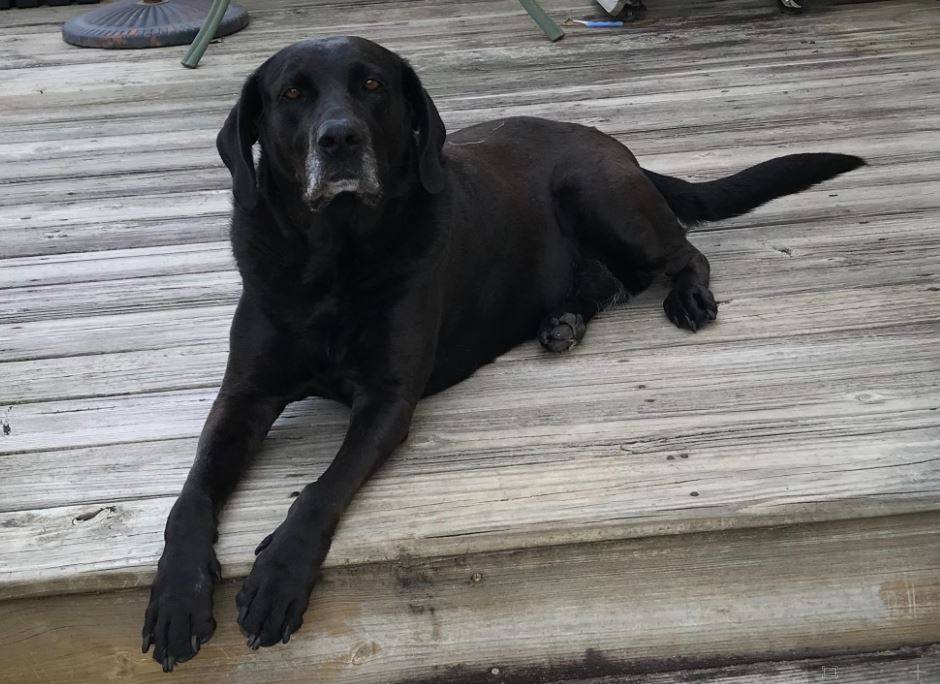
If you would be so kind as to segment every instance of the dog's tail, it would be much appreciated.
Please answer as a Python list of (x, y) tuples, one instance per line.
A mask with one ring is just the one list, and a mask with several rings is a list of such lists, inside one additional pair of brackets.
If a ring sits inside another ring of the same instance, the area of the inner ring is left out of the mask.
[(660, 192), (681, 222), (689, 226), (706, 221), (715, 221), (741, 215), (775, 198), (802, 191), (818, 183), (862, 166), (866, 163), (862, 158), (849, 155), (826, 153), (809, 153), (783, 156), (766, 161), (727, 177), (713, 181), (694, 183), (642, 169)]

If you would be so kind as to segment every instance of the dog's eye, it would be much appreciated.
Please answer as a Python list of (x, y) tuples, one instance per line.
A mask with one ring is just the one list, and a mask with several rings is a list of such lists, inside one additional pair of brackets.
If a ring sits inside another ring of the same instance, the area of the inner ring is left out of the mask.
[(302, 98), (302, 93), (299, 89), (294, 87), (290, 87), (284, 91), (283, 96), (285, 99), (292, 100), (296, 100)]
[(370, 78), (365, 81), (364, 86), (367, 91), (374, 92), (380, 89), (382, 84), (378, 80)]

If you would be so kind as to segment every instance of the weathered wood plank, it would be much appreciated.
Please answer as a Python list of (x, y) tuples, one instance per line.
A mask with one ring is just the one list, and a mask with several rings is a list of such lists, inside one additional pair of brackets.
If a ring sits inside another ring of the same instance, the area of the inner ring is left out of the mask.
[[(439, 64), (441, 73), (453, 73), (453, 69), (463, 67), (464, 78), (447, 80), (448, 87), (462, 87), (468, 96), (479, 97), (481, 93), (492, 89), (492, 78), (489, 87), (481, 88), (486, 70), (480, 67), (500, 58), (499, 67), (512, 64), (515, 68), (503, 78), (514, 78), (514, 72), (529, 81), (540, 74), (545, 84), (553, 86), (542, 90), (556, 92), (557, 80), (551, 69), (552, 64), (563, 61), (570, 72), (572, 66), (596, 72), (598, 65), (616, 63), (617, 58), (626, 48), (630, 57), (630, 79), (625, 79), (619, 74), (620, 88), (630, 88), (630, 93), (642, 94), (644, 76), (656, 76), (645, 80), (663, 89), (661, 75), (671, 67), (683, 68), (676, 76), (691, 75), (711, 84), (729, 74), (707, 74), (700, 66), (710, 53), (706, 48), (717, 39), (707, 31), (708, 27), (696, 26), (696, 31), (686, 33), (681, 41), (670, 40), (674, 25), (656, 40), (649, 39), (649, 35), (657, 36), (656, 32), (639, 32), (639, 46), (637, 32), (630, 32), (625, 35), (581, 35), (565, 45), (574, 47), (580, 57), (594, 57), (586, 61), (570, 59), (571, 51), (567, 48), (562, 52), (549, 50), (533, 35), (523, 42), (507, 40), (512, 35), (522, 33), (525, 37), (528, 32), (518, 30), (526, 24), (520, 16), (520, 23), (506, 28), (506, 34), (495, 36), (486, 42), (503, 44), (498, 47), (482, 45), (478, 35), (473, 35), (462, 44), (460, 35), (452, 35), (450, 31), (441, 31), (421, 53), (435, 56), (420, 66), (430, 72)], [(879, 17), (870, 29), (871, 37), (877, 36), (877, 41), (858, 36), (859, 26), (853, 26), (854, 31), (846, 32), (843, 17), (828, 19), (815, 17), (817, 43), (810, 45), (793, 40), (790, 32), (781, 31), (779, 18), (757, 31), (753, 41), (738, 39), (731, 42), (747, 61), (741, 61), (735, 69), (726, 69), (729, 61), (727, 32), (737, 30), (737, 26), (717, 25), (710, 27), (724, 43), (720, 59), (727, 72), (739, 72), (739, 77), (754, 79), (753, 69), (758, 69), (762, 51), (770, 49), (793, 67), (781, 73), (778, 62), (771, 65), (775, 72), (771, 81), (784, 89), (791, 84), (796, 86), (808, 80), (807, 66), (811, 69), (832, 60), (828, 54), (840, 40), (844, 44), (843, 68), (852, 69), (857, 74), (868, 61), (878, 61), (900, 78), (913, 77), (921, 70), (914, 65), (903, 65), (898, 61), (910, 58), (912, 41), (899, 39), (898, 45), (905, 48), (904, 53), (886, 53), (885, 48), (896, 34), (904, 32), (897, 24), (896, 13), (887, 3), (878, 8), (872, 8), (859, 17)], [(214, 66), (208, 64), (195, 75), (191, 73), (180, 74), (174, 62), (157, 53), (124, 53), (119, 56), (114, 53), (97, 58), (94, 67), (100, 69), (104, 60), (122, 60), (111, 67), (115, 72), (128, 71), (127, 59), (146, 60), (142, 67), (159, 66), (166, 69), (167, 76), (175, 79), (173, 93), (162, 93), (178, 101), (189, 98), (189, 106), (202, 107), (207, 93), (201, 74), (208, 80), (221, 80), (229, 85), (230, 94), (234, 94), (237, 82), (251, 66), (251, 61), (244, 59), (246, 52), (258, 61), (271, 49), (270, 38), (258, 30), (259, 24), (257, 19), (252, 28), (241, 34), (230, 50), (224, 44), (214, 53), (217, 60), (224, 56), (232, 62)], [(385, 28), (389, 23), (369, 7), (364, 7), (362, 13), (372, 15), (373, 35), (385, 40), (394, 39), (389, 31), (407, 31), (400, 39), (402, 45), (416, 47), (428, 37), (417, 37), (422, 22), (401, 23), (397, 28)], [(55, 54), (90, 56), (90, 51), (62, 49), (55, 35), (42, 34), (47, 50)], [(47, 116), (56, 111), (30, 97), (10, 103), (18, 107), (31, 107), (39, 109), (38, 114)], [(111, 87), (109, 93), (99, 93), (103, 97), (119, 97), (129, 104), (136, 100), (138, 108), (144, 100), (152, 110), (151, 98), (127, 98), (125, 90)], [(926, 1), (911, 19), (928, 23), (936, 17)], [(587, 81), (617, 81), (617, 72), (591, 73)], [(26, 49), (30, 59), (30, 74), (36, 74), (36, 53), (43, 46), (31, 45)], [(438, 20), (439, 25), (453, 24), (452, 11)], [(513, 83), (511, 89), (531, 99), (533, 94)], [(283, 16), (273, 20), (271, 25), (283, 33)], [(307, 13), (312, 17), (332, 15), (310, 8)], [(51, 88), (44, 92), (43, 99), (56, 96), (57, 88)], [(296, 24), (297, 8), (291, 8), (292, 21)], [(597, 94), (585, 93), (577, 99), (594, 98)], [(701, 72), (696, 74), (696, 68), (688, 68), (693, 62)], [(300, 30), (316, 31), (316, 26)], [(669, 90), (682, 91), (688, 89), (679, 87)], [(816, 54), (824, 44), (823, 55)], [(471, 12), (478, 12), (478, 5), (471, 8)], [(488, 32), (500, 27), (487, 26)], [(547, 68), (540, 68), (548, 58)], [(197, 91), (200, 99), (191, 98)], [(523, 61), (519, 56), (530, 56)], [(846, 73), (832, 75), (845, 77)], [(29, 116), (29, 125), (35, 125)], [(476, 76), (471, 83), (467, 78)], [(112, 107), (108, 114), (115, 114)]]
[(75, 358), (83, 356), (206, 344), (218, 344), (226, 340), (234, 308), (232, 305), (175, 308), (154, 311), (88, 316), (76, 319), (58, 318), (19, 324), (0, 324), (0, 353), (5, 361), (11, 362), (35, 359)]
[(141, 276), (131, 279), (121, 279), (87, 282), (75, 282), (37, 287), (16, 288), (7, 300), (0, 302), (0, 321), (14, 323), (52, 318), (73, 318), (91, 315), (183, 307), (208, 306), (236, 303), (241, 289), (241, 282), (237, 273), (230, 270), (186, 273), (184, 268), (184, 273), (177, 275)]
[[(453, 128), (497, 116), (538, 115), (602, 124), (605, 130), (634, 146), (639, 139), (666, 149), (681, 149), (704, 135), (733, 142), (744, 127), (755, 144), (819, 142), (819, 136), (811, 137), (810, 126), (832, 131), (837, 140), (853, 137), (827, 117), (838, 110), (845, 117), (849, 107), (859, 106), (864, 113), (883, 115), (858, 124), (872, 135), (896, 133), (898, 126), (915, 131), (932, 129), (935, 118), (929, 106), (939, 98), (932, 90), (937, 70), (929, 71), (916, 81), (897, 84), (898, 76), (890, 72), (859, 86), (856, 94), (819, 103), (810, 113), (805, 110), (810, 101), (818, 100), (818, 89), (808, 89), (799, 94), (787, 94), (783, 103), (770, 103), (770, 87), (741, 87), (716, 85), (694, 93), (678, 90), (673, 93), (606, 92), (601, 88), (572, 87), (565, 90), (571, 101), (552, 99), (545, 88), (512, 95), (519, 104), (506, 100), (506, 94), (460, 98), (437, 97), (443, 114)], [(111, 163), (93, 169), (100, 175), (137, 172), (158, 163), (171, 168), (186, 168), (194, 162), (216, 161), (214, 151), (209, 144), (236, 97), (240, 82), (232, 82), (233, 91), (228, 98), (214, 101), (211, 113), (196, 112), (196, 118), (179, 131), (181, 114), (172, 113), (150, 130), (133, 133), (133, 118), (119, 119), (94, 131), (81, 122), (48, 131), (54, 138), (32, 142), (8, 142), (0, 146), (0, 158), (10, 163), (1, 176), (5, 182), (50, 173), (62, 177), (83, 175), (53, 164), (57, 160), (70, 159), (91, 169), (90, 160), (80, 152), (95, 149), (95, 155)], [(909, 109), (898, 105), (896, 96), (911, 87), (927, 90), (917, 98), (923, 105), (926, 119), (913, 121), (904, 115)], [(135, 153), (131, 168), (117, 165), (119, 152)], [(847, 80), (834, 78), (817, 84), (819, 90)], [(710, 117), (698, 118), (690, 110), (692, 103)], [(469, 102), (477, 102), (478, 111), (466, 108)], [(747, 150), (731, 149), (737, 155), (748, 154)], [(37, 137), (37, 131), (28, 130), (29, 138)], [(673, 136), (663, 137), (665, 131), (673, 132)], [(142, 150), (141, 139), (148, 143)], [(915, 70), (925, 65), (913, 64)]]
[[(866, 101), (868, 117), (853, 123), (851, 129), (813, 111), (803, 111), (794, 119), (781, 118), (767, 104), (766, 92), (749, 99), (745, 108), (739, 97), (751, 92), (750, 87), (721, 84), (689, 94), (677, 89), (667, 99), (662, 92), (612, 94), (608, 86), (581, 85), (564, 86), (550, 92), (539, 90), (486, 94), (456, 98), (438, 97), (444, 115), (453, 128), (492, 117), (494, 107), (503, 115), (529, 113), (561, 118), (560, 111), (572, 119), (602, 124), (605, 131), (618, 136), (632, 148), (642, 143), (644, 154), (700, 150), (746, 156), (762, 145), (819, 144), (822, 131), (826, 141), (858, 142), (858, 135), (865, 134), (865, 144), (881, 147), (890, 141), (904, 149), (907, 141), (897, 133), (936, 130), (936, 114), (926, 107), (921, 118), (911, 119), (906, 108), (894, 102), (877, 107)], [(6, 127), (11, 140), (25, 137), (36, 141), (26, 145), (37, 157), (17, 155), (20, 143), (0, 143), (4, 157), (16, 155), (18, 176), (4, 176), (6, 183), (25, 177), (84, 177), (54, 164), (39, 165), (73, 149), (70, 161), (89, 173), (109, 177), (118, 184), (121, 176), (159, 165), (163, 169), (190, 170), (210, 160), (218, 167), (211, 145), (200, 144), (197, 148), (166, 145), (179, 135), (180, 120), (200, 135), (200, 143), (210, 142), (236, 97), (239, 83), (233, 82), (229, 96), (199, 101), (199, 110), (167, 113), (141, 131), (136, 112), (111, 117), (105, 122), (81, 119), (42, 126)], [(133, 168), (121, 167), (122, 174), (115, 173), (111, 164), (94, 165), (74, 153), (81, 147), (95, 149), (95, 157), (117, 162), (114, 152), (134, 152)], [(749, 116), (738, 122), (747, 130), (748, 148), (732, 145), (727, 151), (709, 142), (737, 128), (729, 117)], [(676, 120), (691, 103), (708, 107), (717, 118)], [(770, 115), (770, 121), (750, 112), (753, 105), (767, 108), (755, 114)], [(922, 93), (919, 97), (927, 105), (936, 98)], [(544, 109), (517, 109), (537, 103)], [(173, 154), (150, 154), (150, 148)], [(642, 90), (643, 79), (630, 85)], [(895, 74), (885, 74), (883, 80), (888, 83)], [(466, 108), (475, 101), (480, 111)], [(925, 90), (932, 86), (929, 78), (922, 85)], [(820, 90), (835, 83), (819, 83)], [(141, 150), (140, 139), (149, 143)], [(592, 108), (588, 117), (583, 108)]]
[[(467, 447), (456, 464), (430, 446), (404, 452), (401, 462), (371, 483), (344, 520), (325, 567), (383, 561), (403, 551), (421, 556), (637, 537), (829, 520), (937, 509), (936, 445), (940, 434), (926, 413), (903, 415), (853, 417), (816, 424), (783, 436), (785, 421), (753, 421), (747, 426), (714, 426), (701, 435), (679, 435), (675, 443), (663, 449), (664, 436), (650, 436), (630, 453), (615, 445), (587, 444), (577, 449), (538, 444), (507, 450)], [(132, 448), (104, 447), (86, 450), (98, 458), (88, 461), (113, 484), (109, 493), (86, 472), (77, 482), (90, 482), (85, 495), (100, 501), (2, 515), (7, 558), (16, 570), (3, 569), (2, 598), (104, 590), (149, 584), (162, 548), (163, 525), (176, 494), (144, 490), (180, 489), (194, 440), (173, 443), (152, 443)], [(255, 472), (266, 479), (247, 483), (224, 518), (218, 551), (225, 577), (243, 577), (251, 567), (252, 549), (285, 515), (291, 495), (326, 466), (325, 449), (338, 443), (338, 429), (326, 438), (305, 446), (274, 442)], [(53, 497), (62, 495), (62, 486), (33, 466), (16, 477), (21, 483), (28, 474), (49, 487)], [(791, 467), (775, 466), (772, 459), (784, 455), (794, 460)], [(750, 430), (755, 433), (747, 448), (736, 442)], [(115, 498), (112, 493), (121, 484), (130, 500)], [(139, 465), (146, 454), (167, 460)], [(599, 462), (609, 467), (606, 477), (597, 467)], [(506, 516), (513, 518), (512, 528), (505, 527)], [(556, 512), (546, 520), (546, 506)]]
[[(531, 476), (533, 484), (553, 476), (546, 471), (570, 460), (567, 470), (601, 464), (595, 457), (609, 454), (615, 467), (586, 472), (579, 479), (607, 483), (606, 500), (623, 490), (617, 505), (625, 509), (644, 505), (636, 501), (646, 484), (633, 481), (636, 463), (666, 483), (672, 475), (684, 472), (682, 454), (698, 459), (694, 472), (728, 469), (723, 491), (715, 494), (721, 501), (744, 500), (754, 491), (753, 479), (778, 478), (791, 467), (802, 491), (779, 505), (784, 506), (813, 502), (820, 515), (826, 502), (853, 508), (880, 497), (884, 500), (912, 495), (918, 490), (927, 496), (937, 475), (930, 462), (916, 463), (922, 455), (931, 456), (930, 446), (937, 429), (928, 410), (832, 418), (798, 426), (790, 434), (774, 421), (741, 425), (718, 425), (675, 435), (670, 443), (665, 433), (627, 436), (631, 441), (619, 444), (616, 435), (599, 434), (588, 444), (572, 446), (544, 437), (524, 446), (505, 447), (498, 442), (463, 442), (458, 457), (448, 453), (449, 443), (433, 437), (412, 441), (392, 468), (378, 476), (402, 481), (424, 472), (423, 487), (430, 477), (458, 477), (478, 483), (463, 489), (474, 494), (484, 508), (495, 498), (483, 485), (500, 483), (473, 473), (485, 462), (489, 469), (510, 468), (519, 483)], [(60, 452), (35, 452), (5, 455), (2, 459), (9, 474), (3, 479), (0, 494), (6, 512), (58, 507), (103, 505), (119, 501), (177, 495), (195, 450), (195, 437), (83, 447), (70, 450), (65, 458)], [(241, 488), (246, 492), (264, 491), (256, 496), (278, 501), (322, 470), (339, 442), (344, 412), (331, 407), (332, 424), (321, 415), (318, 429), (302, 421), (283, 420), (274, 430), (254, 468), (258, 476), (248, 479)], [(846, 483), (813, 482), (799, 474), (817, 477), (840, 457), (858, 459), (859, 464), (881, 464)], [(686, 508), (702, 502), (690, 501), (685, 490), (678, 490), (682, 497), (670, 505)], [(529, 499), (526, 487), (518, 495), (504, 494), (504, 499)], [(764, 502), (755, 500), (755, 513), (773, 508)], [(772, 456), (781, 452), (787, 456), (780, 464)], [(595, 503), (600, 508), (608, 503), (599, 499)], [(722, 448), (730, 460), (721, 460)], [(704, 506), (716, 504), (713, 497)], [(653, 459), (658, 452), (663, 462)]]
[(228, 240), (210, 243), (195, 243), (140, 249), (71, 253), (4, 259), (0, 260), (0, 291), (16, 288), (32, 288), (112, 280), (235, 270)]
[[(0, 235), (3, 239), (3, 255), (8, 257), (68, 252), (167, 245), (187, 242), (224, 240), (227, 236), (229, 207), (228, 180), (220, 167), (209, 189), (181, 188), (170, 203), (164, 187), (141, 186), (137, 197), (101, 194), (61, 201), (0, 207)], [(917, 161), (925, 156), (940, 154), (939, 135), (915, 134), (907, 152), (896, 149), (890, 157), (890, 141), (874, 146), (873, 167), (859, 171), (850, 179), (837, 179), (811, 192), (777, 201), (745, 219), (750, 222), (794, 222), (825, 219), (839, 220), (850, 213), (868, 219), (900, 213), (937, 210), (935, 179), (929, 160)], [(636, 150), (648, 167), (697, 179), (714, 178), (781, 153), (819, 149), (867, 154), (870, 150), (856, 141), (799, 148), (770, 146), (734, 157), (734, 143), (727, 141), (711, 152), (693, 151), (686, 155), (643, 156), (643, 150)], [(62, 168), (61, 161), (45, 163)], [(206, 133), (208, 148), (213, 135)], [(211, 155), (211, 163), (216, 166), (220, 163)], [(150, 153), (166, 160), (165, 154)]]
[[(871, 651), (938, 641), (940, 632), (940, 513), (794, 527), (684, 535), (424, 560), (397, 551), (384, 564), (329, 568), (313, 594), (305, 625), (289, 645), (249, 652), (234, 622), (234, 598), (238, 583), (226, 583), (215, 592), (219, 629), (197, 658), (174, 671), (174, 681), (374, 683), (407, 682), (537, 682), (591, 673), (597, 675), (669, 669), (703, 664)], [(139, 648), (139, 621), (145, 606), (145, 590), (109, 594), (58, 597), (0, 603), (0, 657), (10, 682), (108, 681), (163, 682), (165, 676)]]
[(567, 678), (553, 682), (543, 680), (541, 684), (686, 684), (703, 681), (715, 684), (923, 684), (940, 679), (940, 647), (902, 648), (898, 650), (789, 661), (768, 661), (727, 666), (654, 673), (637, 673), (597, 677), (576, 680)]
[[(593, 539), (611, 521), (621, 534), (714, 526), (773, 524), (782, 512), (789, 520), (940, 507), (936, 490), (940, 477), (935, 446), (940, 441), (936, 373), (940, 351), (914, 337), (864, 339), (852, 344), (852, 365), (845, 364), (845, 343), (755, 344), (743, 355), (739, 345), (712, 345), (706, 356), (693, 347), (663, 348), (653, 355), (616, 358), (614, 368), (589, 356), (565, 358), (562, 373), (545, 373), (537, 386), (525, 384), (545, 361), (523, 360), (493, 364), (460, 386), (420, 405), (411, 438), (376, 481), (391, 483), (383, 496), (380, 483), (371, 485), (362, 495), (387, 518), (363, 520), (358, 538), (338, 535), (330, 557), (355, 562), (378, 560), (411, 541), (432, 539), (448, 548), (474, 535), (474, 546), (518, 544), (522, 535), (544, 543), (561, 529)], [(0, 595), (109, 587), (116, 572), (123, 582), (146, 580), (152, 572), (170, 499), (104, 500), (105, 515), (94, 525), (75, 525), (88, 506), (45, 509), (42, 494), (25, 503), (28, 510), (1, 515), (0, 542), (9, 553), (0, 573)], [(0, 445), (29, 474), (31, 452), (115, 444), (136, 458), (143, 480), (173, 464), (178, 489), (213, 393), (211, 389), (11, 406), (6, 415), (12, 431)], [(220, 554), (236, 574), (249, 568), (256, 539), (283, 514), (292, 490), (315, 478), (340, 443), (345, 412), (326, 401), (307, 401), (289, 408), (272, 435), (275, 452), (282, 439), (296, 455), (280, 498), (264, 491), (250, 499), (237, 499), (229, 516), (236, 528), (223, 528)], [(767, 450), (771, 472), (751, 482), (753, 450), (761, 434), (778, 435), (782, 431), (800, 456)], [(843, 424), (882, 425), (852, 444), (838, 444), (843, 465), (823, 466), (822, 451)], [(703, 464), (697, 454), (721, 433), (714, 464)], [(74, 454), (93, 471), (102, 451), (87, 447)], [(113, 548), (114, 526), (133, 532), (133, 543)], [(689, 454), (696, 453), (694, 473), (676, 471), (676, 461)], [(420, 502), (430, 499), (434, 513), (418, 528)], [(167, 440), (160, 458), (145, 457), (157, 447), (132, 442)], [(742, 461), (726, 459), (738, 449), (748, 455)], [(16, 477), (3, 486), (17, 489), (25, 481)], [(798, 462), (817, 463), (801, 472)], [(281, 498), (283, 511), (269, 504)]]
[[(785, 293), (778, 301), (773, 291), (759, 292), (718, 289), (722, 307), (718, 324), (694, 336), (665, 326), (660, 303), (667, 290), (657, 285), (625, 306), (602, 314), (591, 324), (585, 343), (572, 352), (579, 355), (600, 352), (611, 339), (619, 344), (611, 349), (626, 350), (715, 342), (744, 341), (841, 330), (878, 329), (907, 324), (931, 324), (939, 315), (929, 304), (936, 296), (938, 285), (929, 272), (913, 274), (916, 282), (820, 292), (809, 289)], [(171, 308), (160, 310), (84, 317), (79, 319), (57, 318), (24, 323), (0, 324), (0, 352), (9, 368), (11, 383), (17, 376), (13, 362), (63, 357), (62, 364), (75, 357), (164, 349), (180, 346), (224, 345), (234, 309), (233, 305)], [(543, 356), (536, 346), (522, 346), (508, 353), (505, 358)], [(9, 397), (15, 399), (21, 396), (11, 388)]]
[[(0, 363), (4, 384), (0, 402), (15, 403), (200, 388), (215, 389), (221, 377), (227, 351), (227, 332), (232, 309), (228, 306), (128, 314), (38, 322), (33, 324), (0, 326), (0, 354), (11, 360)], [(855, 340), (878, 333), (890, 359), (901, 357), (890, 345), (897, 339), (924, 339), (927, 346), (937, 325), (937, 315), (924, 307), (925, 298), (933, 295), (926, 286), (917, 284), (821, 294), (817, 292), (739, 298), (725, 303), (720, 325), (694, 337), (667, 327), (659, 302), (663, 293), (657, 288), (627, 307), (600, 315), (592, 324), (586, 342), (569, 355), (599, 359), (635, 355), (656, 363), (663, 353), (650, 350), (693, 345), (705, 356), (713, 345), (779, 343), (781, 354), (808, 344), (826, 341), (851, 347)], [(501, 359), (500, 363), (524, 359), (541, 359), (541, 363), (551, 362), (537, 345), (523, 345)], [(554, 372), (532, 368), (530, 382)], [(485, 367), (477, 375), (488, 378), (492, 371)], [(796, 362), (794, 368), (814, 372)], [(47, 346), (33, 340), (47, 340)]]
[[(916, 329), (913, 335), (882, 339), (875, 335), (853, 341), (850, 350), (857, 361), (845, 364), (846, 341), (797, 340), (788, 345), (774, 341), (752, 345), (745, 354), (737, 344), (712, 344), (704, 354), (696, 345), (650, 347), (647, 354), (624, 353), (632, 344), (613, 341), (608, 355), (577, 354), (559, 358), (537, 353), (513, 362), (489, 364), (465, 382), (422, 404), (442, 412), (465, 405), (482, 413), (516, 405), (520, 401), (555, 407), (560, 412), (585, 400), (590, 403), (576, 410), (590, 411), (619, 391), (630, 392), (637, 383), (656, 382), (660, 388), (675, 388), (676, 410), (695, 412), (700, 393), (729, 388), (713, 396), (705, 413), (754, 409), (795, 408), (820, 403), (851, 398), (851, 388), (873, 384), (898, 391), (897, 396), (930, 403), (934, 398), (937, 346), (926, 343)], [(167, 415), (166, 422), (150, 420), (150, 426), (140, 426), (139, 438), (178, 437), (182, 425), (200, 421), (197, 406), (213, 395), (208, 387), (174, 392), (18, 404), (7, 410), (8, 422), (16, 429), (0, 443), (0, 454), (131, 440), (135, 432), (127, 430), (144, 415), (162, 414), (178, 402), (179, 410)], [(499, 419), (480, 428), (490, 431), (510, 426)], [(564, 387), (564, 396), (552, 397), (548, 393)], [(663, 405), (644, 407), (654, 415)]]
[[(212, 59), (204, 62), (200, 72), (207, 72), (238, 53), (255, 54), (270, 48), (272, 40), (291, 40), (308, 35), (366, 31), (388, 42), (408, 44), (434, 51), (441, 44), (476, 48), (473, 52), (521, 50), (538, 51), (560, 61), (564, 51), (550, 51), (517, 8), (499, 0), (487, 3), (466, 3), (467, 8), (448, 3), (399, 3), (393, 20), (368, 5), (344, 7), (342, 15), (321, 7), (289, 7), (277, 2), (274, 11), (253, 10), (254, 23), (234, 41), (223, 41), (213, 52)], [(670, 54), (687, 55), (692, 49), (705, 47), (722, 48), (703, 55), (703, 59), (726, 62), (749, 49), (752, 59), (764, 52), (786, 49), (795, 56), (819, 53), (819, 45), (788, 41), (792, 34), (785, 29), (793, 26), (769, 7), (755, 3), (750, 6), (749, 36), (742, 36), (734, 10), (702, 13), (705, 3), (685, 13), (685, 22), (651, 23), (636, 30), (593, 35), (589, 32), (573, 32), (563, 47), (568, 51), (610, 50), (613, 45), (629, 48), (639, 41), (651, 57), (658, 48), (667, 59)], [(848, 17), (851, 23), (847, 28), (845, 14), (817, 12), (814, 28), (848, 50), (863, 55), (905, 48), (911, 53), (910, 41), (904, 42), (905, 33), (918, 34), (909, 26), (897, 24), (897, 14), (883, 5)], [(9, 43), (9, 58), (15, 61), (30, 60), (24, 65), (33, 71), (48, 66), (80, 66), (92, 60), (119, 68), (141, 62), (166, 62), (139, 52), (112, 53), (96, 59), (75, 49), (64, 50), (52, 39), (56, 35), (43, 26), (41, 32), (31, 33), (14, 27), (18, 41)], [(929, 2), (907, 6), (910, 20), (931, 21)], [(587, 8), (584, 2), (554, 2), (558, 12), (583, 13)], [(654, 38), (684, 30), (683, 40), (672, 45)], [(745, 39), (758, 34), (767, 40), (751, 43)], [(665, 8), (655, 7), (653, 15)]]
[[(863, 218), (865, 202), (875, 206), (879, 196), (898, 193), (897, 187), (875, 192), (873, 188), (825, 192), (833, 206), (816, 211), (787, 209), (787, 217), (795, 223), (776, 224), (773, 208), (745, 220), (694, 233), (691, 240), (710, 258), (715, 276), (715, 289), (723, 297), (734, 298), (743, 288), (754, 295), (805, 291), (808, 277), (818, 291), (923, 281), (928, 288), (940, 281), (940, 229), (931, 210), (887, 218)], [(211, 252), (200, 266), (200, 253), (188, 254), (189, 246), (175, 248), (153, 248), (153, 252), (173, 258), (174, 264), (159, 272), (159, 258), (150, 261), (149, 273), (140, 269), (147, 259), (136, 258), (136, 254), (148, 254), (147, 247), (131, 251), (128, 260), (117, 259), (107, 252), (98, 254), (104, 265), (92, 255), (87, 260), (65, 255), (48, 263), (61, 274), (56, 282), (42, 279), (46, 258), (0, 260), (0, 281), (9, 281), (35, 271), (35, 284), (27, 277), (21, 287), (7, 290), (0, 302), (0, 323), (21, 323), (59, 317), (75, 318), (88, 315), (234, 303), (240, 291), (240, 281), (231, 268), (231, 258), (221, 246)], [(924, 183), (923, 203), (936, 202), (930, 191), (933, 183)], [(88, 269), (103, 269), (102, 278), (89, 277)], [(841, 221), (826, 219), (826, 215), (840, 215)], [(851, 211), (857, 197), (859, 214)], [(93, 235), (96, 226), (89, 223), (88, 234)], [(925, 289), (925, 300), (935, 299)]]

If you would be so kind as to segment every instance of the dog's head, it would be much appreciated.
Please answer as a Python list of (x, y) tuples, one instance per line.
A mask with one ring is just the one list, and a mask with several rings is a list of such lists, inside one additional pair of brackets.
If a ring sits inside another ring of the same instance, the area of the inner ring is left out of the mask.
[(375, 206), (390, 192), (400, 192), (403, 184), (419, 182), (427, 192), (439, 192), (444, 185), (441, 152), (446, 132), (436, 108), (411, 67), (401, 57), (363, 38), (346, 37), (302, 41), (279, 51), (254, 72), (245, 83), (238, 103), (234, 106), (217, 137), (217, 150), (233, 176), (233, 192), (236, 203), (247, 211), (256, 207), (259, 192), (252, 147), (259, 140), (266, 166), (283, 175), (299, 191), (309, 208), (318, 212), (343, 193), (360, 202)]

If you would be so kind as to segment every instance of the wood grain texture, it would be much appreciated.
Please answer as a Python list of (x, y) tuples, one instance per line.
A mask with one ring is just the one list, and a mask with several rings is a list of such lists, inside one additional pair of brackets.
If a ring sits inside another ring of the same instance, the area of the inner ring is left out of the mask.
[[(402, 682), (535, 684), (557, 679), (680, 669), (705, 665), (869, 651), (940, 640), (940, 513), (757, 530), (743, 530), (549, 547), (493, 554), (460, 555), (439, 559), (416, 558), (401, 552), (383, 563), (329, 569), (315, 591), (305, 625), (287, 645), (250, 652), (234, 621), (236, 583), (222, 584), (214, 594), (219, 628), (197, 657), (173, 673), (174, 682), (318, 682), (364, 684)], [(145, 590), (0, 602), (0, 680), (12, 683), (82, 681), (162, 682), (167, 678), (139, 648), (139, 619), (145, 605)]]
[(898, 650), (789, 661), (773, 661), (718, 667), (655, 673), (618, 675), (580, 679), (566, 679), (553, 682), (544, 681), (540, 684), (688, 684), (692, 682), (706, 682), (713, 684), (925, 684), (940, 680), (940, 647), (933, 646), (924, 648), (903, 648)]
[[(247, 73), (275, 49), (309, 35), (361, 34), (382, 42), (413, 61), (451, 130), (501, 115), (537, 115), (595, 125), (626, 143), (648, 168), (697, 180), (712, 179), (782, 153), (824, 150), (864, 155), (870, 166), (739, 218), (699, 228), (690, 238), (711, 259), (719, 322), (694, 336), (671, 327), (662, 315), (663, 284), (593, 322), (583, 344), (563, 357), (548, 356), (534, 343), (522, 344), (460, 385), (421, 404), (409, 441), (356, 499), (338, 532), (304, 638), (286, 649), (244, 654), (227, 614), (236, 585), (219, 590), (220, 636), (176, 675), (209, 682), (213, 666), (232, 681), (392, 681), (454, 672), (490, 682), (488, 666), (543, 682), (552, 663), (585, 665), (587, 648), (638, 674), (642, 659), (699, 658), (670, 668), (707, 666), (710, 658), (794, 657), (809, 644), (828, 654), (938, 641), (936, 511), (940, 510), (940, 17), (932, 0), (816, 4), (805, 17), (783, 17), (768, 0), (650, 2), (650, 21), (621, 31), (570, 31), (564, 42), (549, 45), (515, 3), (499, 0), (344, 3), (274, 0), (245, 3), (253, 15), (250, 28), (213, 46), (198, 71), (180, 69), (176, 51), (81, 51), (62, 44), (58, 26), (79, 7), (0, 13), (0, 427), (0, 657), (0, 676), (16, 681), (146, 681), (161, 674), (130, 645), (161, 548), (163, 521), (184, 478), (225, 362), (228, 326), (239, 287), (227, 241), (230, 178), (214, 151), (214, 138)], [(226, 579), (247, 573), (255, 544), (281, 520), (294, 493), (323, 470), (343, 437), (346, 409), (310, 399), (288, 408), (225, 515), (218, 549)], [(470, 566), (506, 580), (482, 599), (465, 587)], [(544, 0), (556, 20), (596, 11), (589, 0)], [(796, 664), (777, 668), (779, 681), (831, 681)], [(875, 672), (867, 661), (853, 664), (851, 683)], [(890, 672), (909, 678), (911, 661), (897, 660)], [(556, 679), (608, 674), (558, 669)], [(749, 673), (704, 671), (738, 683)], [(448, 579), (425, 590), (426, 573)], [(418, 578), (406, 592), (398, 578)]]

